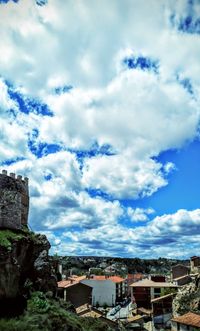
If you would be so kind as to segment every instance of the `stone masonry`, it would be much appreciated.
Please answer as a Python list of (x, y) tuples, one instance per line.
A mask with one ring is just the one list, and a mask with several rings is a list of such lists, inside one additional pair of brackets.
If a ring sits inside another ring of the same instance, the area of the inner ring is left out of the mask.
[(10, 172), (10, 175), (7, 175), (7, 171), (4, 169), (0, 175), (0, 228), (9, 229), (21, 229), (23, 225), (27, 225), (28, 221), (29, 201), (28, 179), (26, 176), (24, 179), (18, 175), (15, 179), (15, 174)]

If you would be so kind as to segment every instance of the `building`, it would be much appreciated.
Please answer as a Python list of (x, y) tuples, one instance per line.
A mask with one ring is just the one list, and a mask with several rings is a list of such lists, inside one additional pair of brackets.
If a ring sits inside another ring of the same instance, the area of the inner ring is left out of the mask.
[(189, 274), (189, 268), (187, 266), (180, 264), (176, 265), (171, 268), (171, 280), (173, 281), (175, 279), (179, 278), (183, 276), (185, 276)]
[(104, 273), (110, 275), (115, 275), (116, 271), (116, 268), (115, 267), (111, 265), (112, 266), (108, 266), (104, 269)]
[(156, 282), (149, 279), (144, 279), (142, 280), (137, 282), (130, 285), (131, 289), (131, 295), (133, 304), (134, 303), (136, 303), (137, 307), (143, 307), (149, 309), (151, 309), (151, 300), (157, 298), (161, 296), (164, 289), (172, 290), (177, 288), (178, 286), (174, 284), (165, 282)]
[(74, 279), (73, 278), (66, 280), (61, 281), (57, 283), (58, 285), (57, 295), (67, 301), (71, 302), (74, 306), (75, 308), (86, 304), (91, 304), (92, 296), (92, 288), (89, 286), (81, 283), (79, 282), (85, 278), (82, 277), (78, 277)]
[(142, 280), (144, 277), (145, 279), (145, 275), (141, 273), (136, 273), (134, 274), (128, 274), (126, 279), (128, 291), (128, 296), (132, 295), (131, 294), (131, 290), (130, 285), (135, 282)]
[(174, 331), (189, 331), (200, 330), (200, 315), (195, 313), (189, 312), (181, 316), (175, 317), (171, 319), (171, 330)]
[(16, 177), (14, 173), (10, 173), (10, 175), (7, 175), (7, 171), (4, 169), (0, 175), (0, 193), (1, 191), (0, 198), (0, 228), (13, 229), (20, 230), (23, 226), (27, 226), (28, 222), (29, 200), (28, 183), (28, 179), (26, 176), (24, 179), (19, 175)]
[(190, 258), (190, 265), (191, 273), (199, 273), (200, 271), (200, 257), (196, 256), (194, 256)]
[(166, 282), (166, 277), (163, 275), (158, 275), (152, 274), (154, 275), (150, 275), (149, 278), (151, 280), (155, 282)]
[(170, 326), (170, 320), (172, 316), (172, 306), (173, 298), (175, 294), (173, 292), (172, 294), (168, 294), (151, 300), (152, 308), (152, 313), (154, 324), (155, 326), (162, 327), (162, 328), (165, 327)]
[(92, 276), (88, 278), (81, 281), (81, 283), (91, 286), (93, 288), (92, 293), (92, 305), (95, 306), (98, 304), (102, 306), (105, 304), (109, 306), (114, 306), (119, 302), (123, 301), (124, 297), (125, 299), (127, 295), (127, 289), (126, 280), (118, 276)]
[(181, 286), (188, 284), (190, 281), (191, 283), (192, 277), (191, 279), (190, 275), (186, 275), (184, 276), (183, 276), (176, 278), (173, 279), (173, 283), (176, 285)]

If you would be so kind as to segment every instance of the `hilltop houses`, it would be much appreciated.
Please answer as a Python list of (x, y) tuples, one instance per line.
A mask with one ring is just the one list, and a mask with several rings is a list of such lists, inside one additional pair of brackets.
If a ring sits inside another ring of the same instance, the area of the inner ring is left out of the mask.
[[(109, 265), (109, 269), (99, 270), (99, 267), (89, 269), (84, 276), (71, 276), (66, 279), (58, 282), (58, 295), (68, 301), (72, 302), (78, 312), (84, 305), (84, 310), (79, 313), (82, 316), (95, 316), (99, 318), (104, 318), (116, 323), (123, 323), (128, 330), (146, 330), (149, 320), (152, 326), (152, 330), (169, 328), (174, 331), (183, 330), (194, 330), (194, 327), (198, 328), (199, 315), (195, 313), (195, 320), (193, 313), (189, 313), (182, 316), (173, 316), (173, 301), (179, 289), (196, 277), (200, 269), (200, 258), (193, 256), (190, 261), (190, 266), (185, 263), (174, 265), (171, 269), (171, 275), (166, 275), (155, 274), (151, 275), (140, 273), (127, 274), (127, 277), (121, 277), (120, 273), (117, 275), (114, 264)], [(109, 273), (101, 276), (97, 273), (105, 271)], [(62, 269), (59, 265), (59, 271), (62, 275)], [(96, 270), (96, 274), (90, 274)], [(193, 317), (195, 322), (191, 322)], [(105, 267), (105, 261), (102, 266)]]

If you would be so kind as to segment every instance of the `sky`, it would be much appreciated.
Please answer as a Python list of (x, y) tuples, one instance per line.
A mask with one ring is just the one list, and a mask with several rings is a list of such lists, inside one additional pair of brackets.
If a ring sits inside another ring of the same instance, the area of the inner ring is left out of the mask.
[(0, 0), (0, 169), (29, 177), (30, 201), (29, 224), (32, 230), (46, 234), (51, 244), (51, 254), (89, 256), (105, 256), (155, 258), (163, 257), (184, 259), (199, 254), (200, 228), (200, 86), (200, 0), (94, 0)]

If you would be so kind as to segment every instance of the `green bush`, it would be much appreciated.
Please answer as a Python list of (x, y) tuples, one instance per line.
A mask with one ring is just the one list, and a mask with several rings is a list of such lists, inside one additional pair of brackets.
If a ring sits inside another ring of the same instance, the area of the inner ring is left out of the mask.
[(81, 318), (71, 311), (72, 309), (72, 305), (61, 300), (49, 299), (43, 293), (39, 292), (34, 292), (30, 298), (27, 303), (27, 309), (23, 315), (18, 318), (0, 319), (0, 330), (5, 331), (48, 331), (108, 331), (112, 330), (107, 324), (103, 322), (98, 319), (92, 318)]
[(25, 236), (21, 233), (15, 233), (14, 231), (10, 230), (0, 230), (0, 246), (6, 247), (6, 248), (10, 249), (12, 244), (12, 241), (15, 240), (19, 240)]

